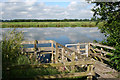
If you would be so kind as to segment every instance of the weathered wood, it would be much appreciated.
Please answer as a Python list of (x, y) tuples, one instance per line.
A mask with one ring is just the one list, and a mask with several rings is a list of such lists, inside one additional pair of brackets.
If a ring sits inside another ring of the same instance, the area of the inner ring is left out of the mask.
[(66, 44), (65, 47), (72, 46), (83, 45), (89, 44), (87, 43), (78, 43), (76, 44)]
[(65, 52), (64, 48), (62, 48), (62, 62), (64, 62), (64, 56)]
[(102, 50), (100, 50), (96, 48), (97, 49), (92, 49), (99, 52), (104, 53), (104, 55), (109, 54), (113, 55), (112, 54), (114, 53), (107, 52)]
[(81, 65), (94, 64), (95, 62), (91, 60), (86, 60), (88, 61), (82, 61), (68, 62), (63, 63), (65, 64), (61, 63), (47, 63), (37, 64), (33, 64), (19, 65), (11, 66), (10, 69), (21, 69), (34, 68), (46, 67), (50, 67), (50, 66), (54, 67), (58, 67), (62, 66), (60, 67), (64, 66), (68, 66)]
[(56, 44), (59, 46), (60, 46), (66, 50), (70, 52), (73, 52), (78, 53), (74, 51), (58, 43)]
[(34, 41), (22, 41), (21, 45), (22, 44), (34, 44)]
[[(72, 63), (74, 64), (75, 60), (75, 52), (73, 52), (72, 55)], [(72, 73), (73, 72), (75, 72), (75, 68), (74, 70), (75, 66), (76, 65), (71, 66)]]
[(89, 43), (94, 46), (98, 46), (110, 49), (115, 50), (115, 48), (108, 46), (97, 43)]
[(38, 40), (38, 44), (42, 44), (51, 43), (53, 41), (51, 40)]
[(52, 53), (51, 60), (53, 64), (53, 53), (54, 49), (53, 42), (51, 42)]
[(86, 44), (85, 47), (86, 50), (85, 51), (87, 58), (88, 56), (88, 44)]
[(34, 57), (37, 61), (36, 54), (37, 56), (37, 40), (35, 40), (34, 43)]
[[(88, 65), (87, 68), (87, 72), (93, 72), (95, 74), (93, 70), (93, 65)], [(89, 73), (88, 75), (87, 73), (87, 80), (92, 80), (93, 75)]]
[(80, 45), (78, 43), (77, 48), (77, 52), (80, 53)]
[(58, 57), (59, 53), (58, 44), (56, 42), (56, 50), (55, 59), (55, 63), (58, 63)]
[(83, 76), (87, 76), (87, 74), (95, 75), (94, 72), (79, 72), (75, 73), (71, 73), (61, 74), (51, 75), (41, 76), (37, 76), (38, 79), (51, 79), (62, 78), (66, 78), (77, 77), (81, 76), (81, 77)]
[(102, 56), (96, 54), (96, 53), (92, 53), (91, 52), (92, 56), (96, 56), (103, 59), (107, 61), (110, 61), (110, 59)]

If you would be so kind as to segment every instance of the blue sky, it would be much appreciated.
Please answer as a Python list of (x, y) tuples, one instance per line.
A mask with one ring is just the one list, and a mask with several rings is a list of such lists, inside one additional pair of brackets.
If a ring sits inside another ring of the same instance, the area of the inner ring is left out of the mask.
[(21, 0), (3, 0), (5, 1), (0, 3), (0, 7), (2, 7), (2, 9), (0, 13), (3, 16), (0, 18), (5, 19), (66, 19), (64, 18), (73, 19), (86, 19), (84, 18), (90, 19), (92, 17), (93, 13), (91, 10), (94, 6), (94, 4), (87, 3), (85, 0), (77, 1), (79, 0), (60, 0), (62, 1), (58, 0), (49, 0), (49, 3), (48, 0), (23, 0), (25, 1)]

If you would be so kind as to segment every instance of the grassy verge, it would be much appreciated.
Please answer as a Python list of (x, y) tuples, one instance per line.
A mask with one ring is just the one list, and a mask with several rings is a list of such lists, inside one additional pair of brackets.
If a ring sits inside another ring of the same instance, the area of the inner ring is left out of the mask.
[(2, 28), (10, 28), (8, 27), (13, 28), (22, 28), (27, 27), (25, 28), (34, 27), (91, 27), (103, 26), (103, 23), (102, 22), (97, 25), (98, 26), (94, 25), (96, 24), (96, 22), (86, 21), (82, 21), (78, 22), (2, 22), (1, 26), (2, 24)]

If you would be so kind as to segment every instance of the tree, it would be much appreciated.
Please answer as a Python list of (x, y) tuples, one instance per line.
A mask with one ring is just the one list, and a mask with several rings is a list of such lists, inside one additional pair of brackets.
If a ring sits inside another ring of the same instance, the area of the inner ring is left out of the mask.
[(103, 41), (101, 42), (104, 44), (115, 47), (116, 49), (116, 51), (114, 51), (114, 54), (111, 58), (112, 62), (113, 60), (114, 62), (113, 66), (114, 64), (118, 65), (116, 67), (116, 69), (120, 70), (120, 63), (119, 65), (120, 61), (120, 1), (116, 2), (92, 2), (96, 4), (92, 10), (94, 12), (93, 19), (96, 19), (97, 21), (97, 23), (102, 21), (103, 23), (104, 21), (104, 26), (97, 27), (101, 30), (101, 31), (106, 37), (107, 38)]

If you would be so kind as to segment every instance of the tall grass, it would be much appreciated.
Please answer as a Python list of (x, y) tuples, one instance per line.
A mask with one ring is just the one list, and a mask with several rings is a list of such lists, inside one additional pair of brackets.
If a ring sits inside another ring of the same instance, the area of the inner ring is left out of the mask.
[(96, 24), (95, 22), (86, 21), (83, 21), (79, 22), (2, 22), (2, 27), (5, 28), (9, 27), (12, 28), (22, 28), (27, 27), (25, 28), (34, 27), (92, 27), (103, 26), (103, 23), (102, 22), (97, 25)]

